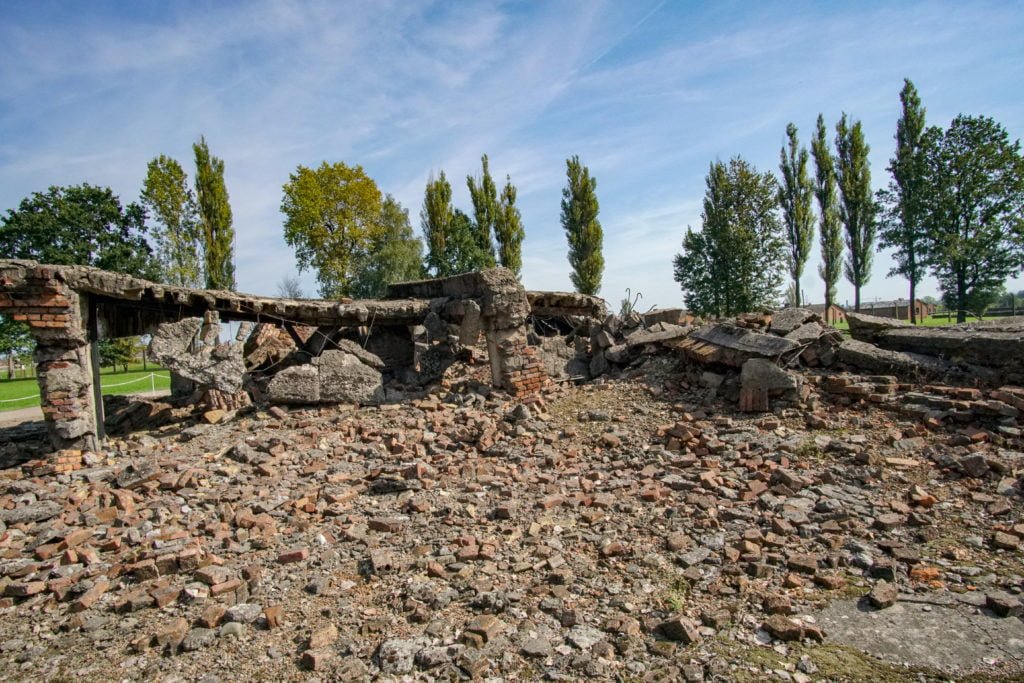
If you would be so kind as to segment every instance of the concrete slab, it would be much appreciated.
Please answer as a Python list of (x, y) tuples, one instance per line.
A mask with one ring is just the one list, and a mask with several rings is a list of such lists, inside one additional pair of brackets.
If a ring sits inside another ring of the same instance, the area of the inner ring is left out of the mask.
[(998, 618), (987, 611), (951, 600), (948, 605), (903, 601), (880, 611), (861, 601), (836, 601), (815, 616), (819, 625), (827, 632), (827, 643), (852, 646), (882, 660), (897, 664), (932, 668), (946, 671), (965, 670), (1008, 660), (1024, 662), (1024, 623), (1018, 618)]

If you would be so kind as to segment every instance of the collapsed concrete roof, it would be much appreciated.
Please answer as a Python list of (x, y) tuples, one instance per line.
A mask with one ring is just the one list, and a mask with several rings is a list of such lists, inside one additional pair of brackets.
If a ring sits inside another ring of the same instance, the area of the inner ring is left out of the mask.
[[(532, 357), (526, 341), (526, 324), (532, 313), (531, 300), (548, 316), (591, 316), (605, 311), (603, 300), (576, 294), (535, 292), (528, 294), (511, 271), (498, 268), (439, 279), (393, 285), (383, 300), (337, 301), (275, 298), (220, 290), (195, 289), (166, 285), (123, 274), (86, 266), (40, 264), (35, 261), (0, 259), (0, 312), (27, 324), (37, 344), (35, 354), (43, 411), (54, 447), (95, 449), (102, 438), (102, 405), (98, 384), (97, 350), (91, 347), (101, 339), (139, 335), (154, 331), (162, 323), (215, 315), (224, 321), (278, 322), (294, 334), (294, 326), (312, 326), (320, 330), (369, 325), (401, 328), (421, 325), (431, 313), (453, 324), (465, 323), (486, 337), (493, 383), (517, 393), (534, 390), (546, 380), (542, 363)], [(316, 340), (330, 339), (330, 334), (320, 334)]]

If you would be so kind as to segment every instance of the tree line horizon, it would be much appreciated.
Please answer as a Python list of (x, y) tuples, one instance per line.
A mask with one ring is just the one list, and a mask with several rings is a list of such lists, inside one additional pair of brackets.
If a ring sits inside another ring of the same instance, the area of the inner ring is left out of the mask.
[[(721, 316), (777, 305), (785, 269), (792, 280), (787, 300), (801, 304), (801, 279), (817, 233), (822, 263), (819, 269), (826, 305), (835, 303), (835, 289), (841, 274), (854, 286), (854, 308), (860, 310), (860, 289), (869, 281), (876, 248), (892, 249), (897, 265), (886, 275), (907, 278), (911, 301), (925, 272), (936, 275), (948, 307), (959, 312), (983, 308), (1024, 264), (1024, 166), (1018, 142), (1011, 143), (1004, 128), (987, 117), (957, 116), (948, 129), (925, 126), (925, 111), (913, 83), (907, 78), (900, 96), (902, 106), (888, 186), (873, 193), (862, 124), (843, 115), (836, 124), (833, 154), (823, 117), (819, 114), (810, 152), (800, 145), (797, 127), (790, 122), (780, 157), (780, 178), (759, 171), (740, 157), (710, 163), (699, 232), (688, 227), (672, 268), (688, 309), (695, 314)], [(422, 237), (414, 235), (408, 211), (358, 166), (324, 161), (314, 169), (300, 164), (282, 187), (283, 236), (294, 251), (299, 271), (314, 271), (322, 298), (381, 296), (393, 281), (446, 276), (501, 264), (520, 276), (525, 231), (517, 204), (517, 189), (508, 174), (500, 193), (484, 153), (479, 176), (466, 175), (472, 208), (467, 212), (453, 205), (451, 186), (443, 169), (428, 176), (419, 217)], [(235, 233), (222, 160), (211, 153), (204, 136), (193, 145), (195, 171), (192, 184), (179, 161), (162, 154), (149, 162), (139, 201), (123, 205), (110, 189), (83, 184), (34, 193), (1, 218), (0, 239), (8, 255), (54, 263), (80, 263), (129, 273), (175, 285), (233, 290)], [(560, 207), (574, 289), (596, 296), (605, 267), (596, 180), (577, 155), (566, 159), (566, 180)], [(281, 296), (301, 294), (297, 279), (286, 278), (278, 285)]]
[[(1007, 280), (1024, 270), (1024, 162), (1018, 141), (1011, 142), (1005, 129), (990, 117), (957, 115), (947, 129), (926, 125), (926, 112), (914, 84), (907, 78), (900, 93), (901, 113), (895, 130), (896, 150), (887, 168), (891, 177), (886, 187), (872, 192), (868, 146), (860, 121), (850, 121), (845, 111), (836, 124), (833, 154), (823, 116), (819, 114), (809, 153), (799, 142), (797, 127), (791, 122), (786, 129), (786, 143), (780, 151), (780, 181), (769, 172), (762, 173), (740, 157), (712, 162), (707, 178), (700, 232), (687, 227), (682, 252), (673, 258), (674, 279), (680, 284), (687, 307), (696, 314), (722, 316), (775, 306), (785, 269), (792, 280), (786, 299), (791, 305), (801, 305), (801, 280), (817, 231), (822, 264), (818, 273), (822, 281), (826, 311), (835, 303), (836, 287), (841, 274), (854, 286), (854, 310), (861, 311), (860, 289), (871, 279), (874, 253), (880, 248), (891, 249), (895, 264), (886, 277), (900, 276), (908, 280), (910, 302), (917, 300), (916, 287), (928, 271), (938, 280), (945, 304), (964, 323), (968, 312), (982, 312), (1001, 294)], [(916, 323), (916, 306), (909, 306), (911, 323)], [(808, 171), (813, 156), (814, 176)]]

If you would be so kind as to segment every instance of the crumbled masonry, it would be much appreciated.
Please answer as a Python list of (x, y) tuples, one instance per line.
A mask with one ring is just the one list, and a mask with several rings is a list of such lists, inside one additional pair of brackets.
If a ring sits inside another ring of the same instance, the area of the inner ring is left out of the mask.
[[(671, 310), (608, 316), (600, 300), (568, 294), (525, 292), (501, 270), (400, 285), (382, 302), (284, 302), (241, 295), (170, 290), (178, 300), (210, 304), (162, 308), (156, 285), (96, 271), (0, 261), (0, 308), (25, 318), (46, 344), (44, 389), (53, 401), (46, 428), (30, 424), (1, 431), (0, 453), (0, 670), (11, 680), (639, 680), (666, 681), (1017, 680), (1024, 672), (1024, 391), (1020, 367), (973, 350), (1000, 334), (1019, 335), (1019, 321), (941, 329), (934, 344), (906, 340), (904, 328), (867, 321), (850, 341), (801, 308), (705, 322)], [(152, 329), (158, 351), (193, 383), (189, 394), (159, 398), (107, 397), (94, 447), (74, 435), (72, 413), (90, 405), (90, 318), (109, 333)], [(221, 344), (216, 323), (257, 308), (252, 330)]]

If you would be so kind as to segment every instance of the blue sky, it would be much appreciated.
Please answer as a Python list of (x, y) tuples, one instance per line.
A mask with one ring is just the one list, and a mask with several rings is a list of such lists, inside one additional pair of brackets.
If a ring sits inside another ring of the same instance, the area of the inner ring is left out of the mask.
[[(607, 261), (601, 294), (616, 307), (627, 287), (643, 293), (640, 308), (682, 304), (670, 265), (687, 226), (699, 227), (705, 176), (711, 161), (741, 155), (760, 169), (776, 172), (786, 124), (793, 121), (806, 144), (819, 111), (832, 128), (843, 111), (864, 124), (876, 188), (886, 184), (903, 77), (910, 77), (919, 88), (931, 124), (947, 125), (960, 112), (993, 116), (1016, 139), (1024, 135), (1024, 4), (1008, 2), (597, 2), (286, 2), (25, 2), (6, 0), (0, 8), (0, 210), (16, 207), (22, 197), (52, 185), (88, 183), (110, 186), (126, 201), (137, 198), (148, 160), (163, 152), (192, 168), (191, 145), (201, 134), (224, 162), (237, 235), (236, 260), (239, 290), (270, 295), (296, 264), (282, 237), (281, 187), (296, 166), (339, 161), (359, 165), (409, 210), (416, 228), (427, 175), (443, 169), (453, 182), (456, 205), (470, 208), (464, 177), (479, 172), (479, 156), (488, 153), (496, 180), (509, 175), (517, 186), (525, 230), (523, 282), (528, 288), (571, 290), (559, 209), (567, 156), (578, 154), (597, 179)], [(881, 252), (863, 299), (905, 297), (906, 282), (885, 276), (892, 261)], [(812, 302), (823, 300), (816, 247), (802, 284)], [(852, 301), (852, 286), (841, 280), (838, 299)], [(311, 273), (301, 275), (307, 294), (316, 291)], [(929, 279), (919, 294), (938, 293)]]

